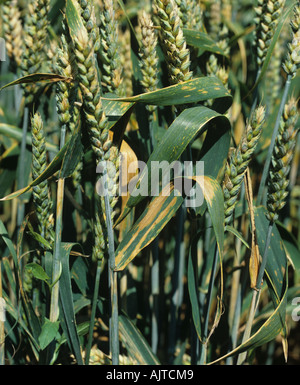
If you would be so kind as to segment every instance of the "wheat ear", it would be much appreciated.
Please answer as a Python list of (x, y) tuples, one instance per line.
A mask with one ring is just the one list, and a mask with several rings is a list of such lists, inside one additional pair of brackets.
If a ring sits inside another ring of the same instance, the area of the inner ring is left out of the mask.
[(267, 201), (267, 210), (268, 208), (267, 218), (274, 223), (278, 218), (278, 212), (285, 206), (288, 193), (287, 189), (289, 184), (289, 180), (288, 177), (296, 143), (296, 138), (298, 130), (295, 126), (298, 120), (297, 101), (292, 97), (285, 106), (285, 107), (278, 134), (276, 139), (269, 171)]
[(246, 128), (246, 131), (239, 145), (232, 153), (229, 161), (226, 166), (225, 175), (223, 186), (224, 200), (225, 224), (228, 225), (232, 221), (233, 215), (237, 200), (246, 170), (251, 160), (261, 134), (265, 116), (265, 108), (261, 106), (257, 108)]
[(120, 63), (120, 47), (118, 29), (118, 24), (114, 9), (114, 4), (112, 0), (103, 0), (103, 7), (100, 16), (100, 23), (99, 28), (100, 32), (101, 44), (98, 57), (98, 61), (101, 73), (101, 77), (103, 84), (103, 91), (104, 93), (108, 92), (119, 93), (122, 79), (122, 73)]
[(177, 84), (181, 82), (187, 81), (192, 78), (192, 73), (190, 70), (190, 53), (185, 40), (181, 26), (181, 20), (179, 16), (179, 12), (178, 7), (174, 0), (155, 0), (155, 11), (157, 14), (161, 28), (160, 31), (161, 42), (164, 50), (165, 57), (167, 62), (171, 84)]
[(294, 8), (294, 13), (293, 18), (290, 23), (291, 28), (292, 32), (292, 37), (291, 41), (288, 45), (288, 52), (285, 60), (283, 64), (283, 68), (287, 75), (289, 75), (293, 79), (296, 75), (297, 70), (300, 64), (300, 2), (298, 2)]
[(264, 61), (267, 54), (268, 49), (272, 40), (273, 36), (285, 3), (285, 0), (258, 0), (257, 6), (255, 7), (256, 17), (255, 16), (256, 29), (254, 43), (254, 47), (256, 51), (257, 61), (258, 67), (261, 67)]
[[(157, 35), (153, 27), (153, 23), (151, 19), (151, 16), (144, 11), (138, 18), (139, 24), (141, 31), (141, 43), (139, 55), (140, 55), (140, 65), (142, 76), (141, 84), (143, 87), (144, 92), (149, 92), (153, 91), (157, 88), (158, 80), (157, 74), (158, 70), (158, 61), (157, 46), (158, 40)], [(151, 113), (155, 110), (156, 106), (152, 106), (148, 105), (147, 108)]]
[[(108, 167), (112, 167), (112, 163), (116, 171), (108, 169), (108, 194), (110, 198), (110, 203), (112, 210), (116, 204), (117, 198), (115, 193), (117, 183), (119, 166), (118, 161), (118, 149), (114, 146), (112, 146), (112, 142), (109, 137), (109, 128), (107, 119), (102, 106), (101, 97), (101, 89), (96, 67), (94, 52), (89, 42), (88, 34), (85, 28), (74, 39), (74, 50), (78, 71), (78, 76), (83, 102), (83, 110), (92, 148), (95, 155), (97, 164), (103, 161), (108, 161)], [(100, 199), (99, 211), (96, 215), (94, 257), (101, 260), (107, 248), (107, 235), (105, 221), (105, 210), (103, 196)], [(109, 178), (113, 174), (113, 181)]]
[[(35, 205), (38, 222), (38, 226), (41, 236), (47, 240), (52, 246), (54, 239), (53, 224), (52, 203), (50, 199), (50, 194), (47, 180), (46, 180), (33, 187), (33, 200)], [(38, 178), (45, 170), (47, 166), (46, 154), (45, 137), (41, 115), (39, 113), (35, 113), (31, 120), (32, 134), (32, 175), (34, 180)]]
[(6, 46), (7, 57), (8, 56), (10, 60), (10, 68), (14, 73), (21, 63), (21, 59), (23, 51), (23, 42), (22, 38), (23, 30), (20, 11), (16, 0), (12, 0), (9, 5), (4, 4), (2, 9), (3, 9), (2, 17), (3, 21), (3, 27)]
[[(37, 73), (41, 69), (43, 61), (42, 58), (46, 56), (45, 47), (45, 43), (47, 36), (47, 30), (48, 22), (47, 18), (49, 11), (50, 0), (34, 0), (28, 4), (28, 11), (26, 15), (24, 30), (25, 35), (24, 40), (25, 46), (23, 52), (22, 59), (20, 67), (24, 76), (30, 74)], [(34, 91), (36, 88), (36, 84), (25, 84), (24, 88), (27, 104), (30, 104), (33, 100)]]

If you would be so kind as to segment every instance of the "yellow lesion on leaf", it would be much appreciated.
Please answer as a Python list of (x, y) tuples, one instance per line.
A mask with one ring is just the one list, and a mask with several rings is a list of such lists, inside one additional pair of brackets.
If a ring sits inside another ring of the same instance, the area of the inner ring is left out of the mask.
[(64, 250), (68, 252), (73, 246), (72, 244), (64, 244), (63, 247)]
[[(126, 245), (126, 247), (119, 252), (116, 256), (116, 265), (118, 270), (122, 269), (137, 255), (139, 251), (145, 247), (153, 240), (153, 236), (149, 236), (154, 227), (161, 222), (167, 217), (169, 212), (169, 208), (173, 206), (177, 198), (175, 197), (168, 205), (168, 207), (161, 211), (161, 209), (166, 199), (168, 199), (168, 195), (164, 196), (164, 190), (169, 187), (169, 194), (174, 190), (174, 186), (172, 184), (165, 187), (161, 193), (161, 195), (151, 202), (150, 206), (148, 208), (148, 214), (132, 229), (134, 234), (138, 234), (141, 231), (145, 230), (145, 232), (141, 238), (136, 235), (134, 235), (131, 239)], [(125, 252), (134, 244), (134, 251), (132, 251), (130, 257), (126, 260), (125, 264), (121, 262)]]

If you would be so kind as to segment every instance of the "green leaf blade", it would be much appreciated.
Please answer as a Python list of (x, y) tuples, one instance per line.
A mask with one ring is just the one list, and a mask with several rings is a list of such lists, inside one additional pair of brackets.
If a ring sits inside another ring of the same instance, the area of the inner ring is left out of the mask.
[(43, 322), (41, 333), (39, 337), (39, 343), (41, 350), (43, 350), (56, 338), (59, 328), (59, 321), (53, 322), (52, 322), (46, 318), (45, 317), (44, 324)]
[(223, 113), (232, 105), (232, 96), (217, 77), (200, 77), (178, 84), (135, 96), (115, 99), (111, 99), (107, 98), (107, 100), (116, 100), (134, 103), (144, 103), (150, 105), (169, 106), (195, 103), (211, 99), (218, 99), (219, 112)]
[(199, 31), (184, 28), (183, 31), (187, 44), (194, 47), (198, 48), (203, 52), (207, 51), (210, 52), (227, 57), (229, 56), (219, 47), (217, 45), (215, 42), (207, 33)]
[(62, 268), (61, 275), (59, 279), (59, 295), (61, 306), (60, 316), (65, 323), (67, 327), (68, 332), (66, 336), (72, 349), (78, 364), (83, 366), (79, 337), (77, 329), (76, 324), (75, 314), (70, 272), (69, 259), (70, 253), (75, 244), (61, 242), (60, 247), (60, 254), (61, 261), (60, 261)]
[(35, 278), (46, 282), (51, 279), (50, 278), (46, 273), (41, 265), (38, 264), (33, 262), (34, 263), (30, 263), (26, 264), (25, 268), (31, 272)]
[(0, 88), (0, 92), (4, 89), (15, 85), (22, 84), (34, 83), (43, 82), (51, 83), (61, 81), (69, 82), (72, 79), (57, 74), (47, 73), (37, 73), (33, 74), (27, 75), (7, 84)]
[(141, 333), (128, 317), (125, 313), (119, 315), (119, 323), (120, 337), (132, 358), (136, 360), (139, 365), (161, 365), (158, 359), (152, 351), (150, 347), (145, 339)]

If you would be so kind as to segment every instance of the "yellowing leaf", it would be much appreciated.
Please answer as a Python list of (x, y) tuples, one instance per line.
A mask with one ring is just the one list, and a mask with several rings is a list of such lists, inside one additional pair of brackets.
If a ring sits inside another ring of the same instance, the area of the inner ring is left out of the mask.
[[(123, 270), (138, 254), (141, 250), (151, 243), (170, 220), (182, 204), (184, 200), (180, 190), (175, 188), (178, 177), (164, 187), (158, 196), (154, 197), (143, 213), (123, 239), (116, 250), (116, 265), (115, 270)], [(199, 185), (208, 206), (217, 240), (220, 256), (222, 256), (224, 239), (224, 217), (224, 209), (223, 196), (221, 188), (216, 180), (208, 176), (196, 176), (190, 178)]]

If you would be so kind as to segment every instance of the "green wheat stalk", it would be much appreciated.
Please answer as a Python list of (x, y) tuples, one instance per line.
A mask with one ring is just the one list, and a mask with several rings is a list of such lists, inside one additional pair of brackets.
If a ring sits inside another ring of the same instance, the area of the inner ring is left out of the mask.
[(208, 19), (209, 25), (209, 33), (212, 38), (216, 41), (218, 41), (218, 37), (219, 31), (221, 27), (222, 20), (221, 15), (222, 17), (221, 6), (221, 0), (215, 0), (211, 2), (209, 10), (209, 21)]
[[(96, 213), (95, 232), (95, 243), (93, 251), (93, 255), (94, 259), (98, 260), (98, 265), (102, 262), (104, 255), (108, 252), (109, 260), (109, 282), (111, 295), (110, 340), (110, 347), (112, 355), (113, 363), (118, 363), (119, 356), (118, 335), (118, 323), (117, 317), (118, 311), (116, 274), (113, 270), (114, 268), (114, 252), (112, 223), (113, 217), (113, 209), (117, 201), (116, 195), (119, 165), (118, 147), (113, 146), (109, 134), (108, 122), (102, 106), (101, 97), (101, 87), (97, 72), (97, 66), (93, 48), (90, 42), (88, 32), (84, 26), (73, 39), (74, 43), (74, 51), (78, 72), (78, 78), (83, 100), (83, 112), (89, 135), (91, 146), (96, 158), (97, 166), (102, 166), (102, 175), (100, 179), (100, 186), (104, 176), (105, 182), (102, 186), (104, 189), (104, 193), (98, 201), (98, 209)], [(97, 281), (95, 287), (97, 287)]]
[[(57, 201), (56, 216), (55, 239), (52, 266), (52, 284), (50, 310), (50, 319), (52, 322), (56, 322), (59, 316), (59, 280), (61, 268), (60, 259), (60, 249), (62, 233), (63, 210), (64, 194), (65, 181), (64, 178), (58, 178), (56, 200)], [(72, 120), (71, 97), (73, 84), (66, 83), (61, 81), (57, 83), (56, 94), (56, 105), (60, 129), (60, 149), (64, 146), (67, 132), (70, 128), (70, 123)], [(72, 78), (74, 74), (73, 55), (70, 45), (70, 40), (64, 19), (62, 27), (63, 27), (63, 33), (61, 37), (61, 45), (56, 56), (57, 61), (55, 64), (55, 68), (60, 75)]]
[[(111, 142), (109, 138), (109, 132), (107, 123), (107, 119), (103, 110), (101, 99), (101, 89), (96, 68), (96, 62), (91, 44), (89, 42), (89, 35), (85, 27), (80, 34), (73, 39), (74, 43), (74, 53), (76, 60), (76, 64), (78, 72), (78, 79), (83, 101), (83, 111), (92, 149), (95, 155), (97, 165), (100, 161), (109, 159), (109, 153), (111, 146)], [(103, 207), (98, 203), (99, 214), (96, 212), (95, 235), (95, 244), (92, 257), (96, 260), (102, 260), (106, 250), (105, 220), (104, 222)]]

